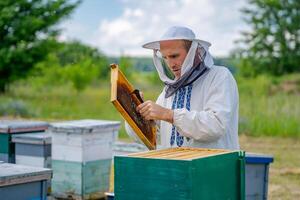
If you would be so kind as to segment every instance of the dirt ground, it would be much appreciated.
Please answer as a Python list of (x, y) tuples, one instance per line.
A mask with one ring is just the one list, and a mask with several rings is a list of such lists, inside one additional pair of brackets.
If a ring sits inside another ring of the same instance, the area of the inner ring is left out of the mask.
[(269, 181), (269, 185), (268, 200), (293, 200), (300, 199), (300, 139), (287, 138), (269, 137), (252, 137), (241, 135), (240, 140), (241, 149), (252, 152), (269, 154), (274, 156), (274, 162), (270, 166)]

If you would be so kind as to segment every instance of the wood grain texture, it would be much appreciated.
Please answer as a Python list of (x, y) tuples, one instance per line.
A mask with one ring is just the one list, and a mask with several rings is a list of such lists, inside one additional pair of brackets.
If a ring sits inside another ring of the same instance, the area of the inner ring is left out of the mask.
[(158, 150), (154, 151), (137, 153), (130, 154), (127, 156), (132, 157), (155, 158), (162, 159), (170, 159), (187, 160), (210, 156), (213, 155), (217, 155), (230, 152), (231, 151), (220, 149), (210, 149), (200, 148), (180, 147), (176, 147), (178, 148), (173, 148)]
[(120, 70), (116, 64), (111, 64), (111, 101), (116, 108), (131, 127), (144, 144), (151, 150), (156, 149), (156, 130), (150, 121), (143, 119), (141, 115), (135, 110), (137, 106), (142, 103), (138, 97), (133, 93), (135, 89), (133, 87), (126, 78)]

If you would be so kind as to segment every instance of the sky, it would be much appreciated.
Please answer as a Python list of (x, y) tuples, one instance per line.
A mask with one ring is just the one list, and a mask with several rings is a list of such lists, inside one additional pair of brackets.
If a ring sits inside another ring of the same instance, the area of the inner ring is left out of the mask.
[(241, 37), (240, 32), (248, 29), (248, 27), (242, 19), (242, 15), (240, 9), (246, 5), (246, 0), (142, 0), (84, 0), (70, 16), (59, 24), (59, 27), (62, 31), (59, 40), (64, 41), (78, 40), (84, 43), (95, 47), (108, 56), (118, 56), (122, 55), (135, 56), (152, 56), (152, 51), (141, 48), (141, 45), (147, 42), (159, 39), (164, 32), (171, 26), (185, 26), (191, 28), (195, 33), (197, 38), (208, 41), (212, 44), (209, 51), (215, 56), (228, 56), (230, 52), (235, 47), (234, 41)]

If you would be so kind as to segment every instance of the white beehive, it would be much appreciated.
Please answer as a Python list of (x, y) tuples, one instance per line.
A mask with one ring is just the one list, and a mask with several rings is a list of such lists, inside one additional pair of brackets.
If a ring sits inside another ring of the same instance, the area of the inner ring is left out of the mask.
[(109, 182), (109, 177), (112, 155), (112, 149), (115, 138), (116, 132), (118, 132), (120, 126), (120, 122), (99, 120), (78, 120), (51, 124), (49, 130), (52, 134), (52, 167), (53, 171), (52, 188), (52, 192), (54, 196), (63, 198), (70, 197), (78, 199), (99, 198), (104, 196), (104, 192), (108, 190)]

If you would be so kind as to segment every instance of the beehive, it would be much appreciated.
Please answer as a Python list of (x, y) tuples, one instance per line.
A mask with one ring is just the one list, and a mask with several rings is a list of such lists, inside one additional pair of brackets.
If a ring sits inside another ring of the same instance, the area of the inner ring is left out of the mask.
[[(16, 164), (45, 168), (51, 168), (51, 137), (50, 133), (46, 132), (40, 132), (38, 133), (16, 134), (15, 133), (12, 137), (12, 141), (15, 145), (15, 162)], [(51, 188), (51, 181), (47, 181), (47, 187), (50, 194)]]
[(70, 121), (51, 124), (49, 131), (51, 131), (52, 137), (52, 167), (53, 171), (52, 188), (52, 193), (55, 197), (64, 198), (70, 197), (76, 199), (90, 199), (103, 197), (109, 186), (109, 177), (112, 155), (112, 147), (116, 134), (120, 126), (120, 122), (99, 120), (79, 120), (75, 121)]
[(10, 200), (27, 199), (32, 199), (30, 200), (36, 199), (43, 200), (47, 199), (47, 194), (46, 181), (51, 179), (52, 171), (49, 169), (32, 167), (28, 166), (12, 164), (8, 163), (0, 163), (0, 199)]
[(142, 200), (153, 199), (176, 200), (195, 200), (220, 199), (243, 200), (245, 197), (245, 156), (243, 151), (232, 151), (213, 149), (187, 148), (172, 148), (170, 149), (158, 150), (147, 152), (130, 154), (126, 156), (115, 156), (114, 160), (115, 178), (115, 199), (119, 200), (128, 199)]
[(47, 168), (51, 168), (51, 137), (50, 133), (46, 132), (42, 132), (40, 133), (17, 134), (16, 134), (12, 136), (12, 141), (15, 145), (15, 150), (16, 164), (27, 165), (31, 166)]
[(12, 141), (12, 135), (14, 134), (35, 133), (40, 132), (44, 132), (48, 127), (48, 123), (40, 121), (35, 121), (15, 120), (0, 120), (0, 160), (5, 161), (3, 162), (15, 163), (15, 145)]
[(256, 199), (264, 200), (268, 199), (268, 188), (269, 166), (273, 161), (273, 156), (269, 155), (260, 154), (254, 153), (246, 153), (245, 162), (246, 160), (245, 170), (246, 168), (246, 199), (249, 200), (258, 200)]

